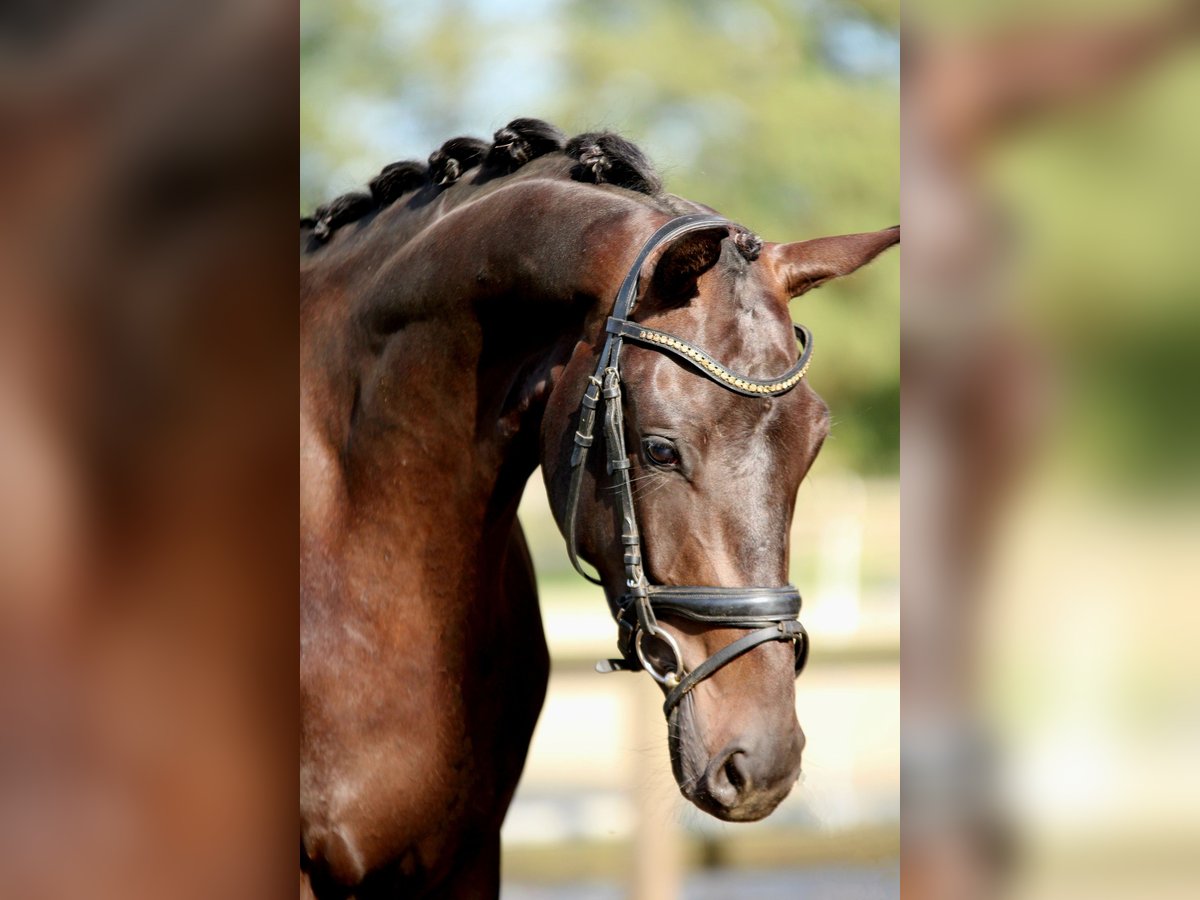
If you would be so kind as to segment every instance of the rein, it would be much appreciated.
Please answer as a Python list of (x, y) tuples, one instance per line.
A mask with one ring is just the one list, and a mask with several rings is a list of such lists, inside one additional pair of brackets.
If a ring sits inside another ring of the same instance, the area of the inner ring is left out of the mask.
[[(622, 524), (621, 534), (626, 591), (617, 602), (618, 647), (622, 657), (596, 663), (597, 672), (646, 670), (669, 691), (663, 709), (668, 718), (691, 689), (725, 665), (763, 643), (782, 641), (794, 643), (796, 675), (803, 669), (808, 653), (808, 635), (798, 620), (802, 597), (793, 585), (759, 587), (667, 586), (650, 584), (645, 576), (626, 447), (619, 365), (623, 342), (628, 340), (677, 357), (725, 389), (751, 397), (772, 397), (788, 392), (802, 380), (811, 361), (812, 335), (802, 325), (793, 325), (801, 348), (797, 361), (785, 374), (763, 381), (738, 375), (716, 361), (710, 353), (672, 334), (645, 327), (629, 319), (637, 300), (642, 267), (653, 251), (687, 233), (733, 224), (722, 217), (697, 213), (676, 218), (661, 226), (642, 247), (618, 290), (611, 316), (607, 319), (605, 341), (583, 397), (571, 460), (571, 478), (566, 511), (566, 541), (572, 565), (584, 578), (598, 585), (602, 582), (585, 571), (578, 556), (576, 521), (585, 463), (594, 439), (596, 413), (603, 398), (607, 472), (614, 480)], [(680, 649), (672, 636), (658, 625), (658, 614), (676, 616), (711, 625), (753, 630), (713, 654), (691, 671), (685, 673)], [(667, 644), (675, 659), (671, 671), (661, 672), (647, 660), (642, 644), (646, 634)]]

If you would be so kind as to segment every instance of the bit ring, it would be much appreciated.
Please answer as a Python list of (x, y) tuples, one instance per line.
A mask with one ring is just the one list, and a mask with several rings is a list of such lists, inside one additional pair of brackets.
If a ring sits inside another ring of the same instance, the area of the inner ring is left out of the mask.
[(643, 650), (642, 641), (648, 632), (639, 629), (635, 642), (635, 650), (639, 661), (645, 670), (659, 683), (668, 688), (672, 688), (676, 686), (684, 675), (681, 650), (675, 640), (665, 629), (660, 628), (651, 636), (662, 640), (671, 649), (675, 662), (674, 670), (665, 674), (660, 673), (648, 660)]

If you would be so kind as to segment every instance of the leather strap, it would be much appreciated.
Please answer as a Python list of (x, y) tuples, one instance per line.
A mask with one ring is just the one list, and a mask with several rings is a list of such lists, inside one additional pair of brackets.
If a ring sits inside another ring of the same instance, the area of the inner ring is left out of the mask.
[(612, 316), (618, 319), (626, 319), (632, 312), (637, 300), (639, 282), (642, 268), (651, 254), (659, 247), (693, 231), (732, 226), (734, 224), (723, 217), (711, 214), (689, 214), (672, 219), (660, 227), (645, 243), (627, 273), (619, 289), (614, 305)]
[(668, 694), (663, 707), (664, 714), (668, 716), (688, 692), (705, 679), (733, 660), (762, 644), (774, 641), (807, 641), (806, 633), (798, 621), (779, 621), (745, 635), (713, 654), (684, 676)]
[(791, 584), (780, 587), (757, 587), (733, 588), (678, 586), (651, 586), (649, 590), (651, 603), (657, 613), (675, 615), (695, 621), (745, 627), (754, 627), (797, 618), (801, 609), (801, 595)]
[[(593, 443), (596, 408), (607, 369), (617, 372), (622, 337), (606, 331), (606, 338), (582, 401), (571, 462), (572, 469), (565, 514), (567, 527), (566, 541), (569, 557), (575, 570), (587, 580), (599, 585), (602, 581), (583, 569), (578, 553), (576, 519), (588, 452)], [(641, 271), (651, 254), (659, 247), (689, 232), (718, 227), (729, 227), (732, 223), (723, 217), (707, 214), (694, 214), (675, 218), (660, 226), (644, 244), (631, 265), (617, 292), (612, 313), (613, 318), (626, 319), (636, 303)]]
[(577, 572), (587, 580), (598, 585), (602, 584), (602, 580), (585, 571), (578, 556), (577, 533), (578, 504), (587, 454), (594, 441), (594, 427), (601, 383), (598, 378), (592, 377), (582, 399), (578, 426), (574, 440), (575, 444), (572, 452), (570, 481), (565, 515), (566, 527), (566, 542), (570, 561)]

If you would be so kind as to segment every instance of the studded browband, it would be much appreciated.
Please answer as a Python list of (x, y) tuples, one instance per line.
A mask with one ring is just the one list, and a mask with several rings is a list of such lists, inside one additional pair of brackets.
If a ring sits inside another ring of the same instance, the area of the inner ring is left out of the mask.
[(790, 390), (804, 378), (812, 356), (812, 335), (804, 326), (794, 323), (793, 328), (802, 348), (798, 362), (783, 375), (764, 382), (735, 374), (714, 360), (709, 353), (668, 333), (645, 327), (636, 323), (609, 317), (606, 328), (608, 332), (671, 354), (695, 367), (699, 371), (728, 390), (749, 396), (776, 396)]
[[(812, 352), (812, 336), (802, 325), (793, 326), (802, 348), (797, 361), (787, 372), (764, 381), (735, 374), (714, 359), (710, 353), (678, 337), (628, 320), (637, 299), (642, 267), (653, 251), (691, 231), (734, 226), (730, 221), (716, 215), (694, 214), (673, 219), (658, 229), (642, 247), (621, 284), (605, 329), (605, 342), (582, 399), (571, 461), (571, 474), (566, 513), (566, 541), (572, 565), (586, 579), (600, 585), (601, 581), (584, 570), (578, 556), (576, 520), (587, 453), (593, 444), (596, 413), (603, 398), (605, 411), (604, 430), (608, 473), (614, 477), (622, 527), (621, 536), (626, 587), (615, 608), (621, 658), (597, 663), (598, 672), (645, 669), (669, 690), (663, 712), (669, 717), (683, 697), (698, 683), (729, 662), (761, 644), (776, 640), (794, 643), (797, 675), (803, 667), (808, 653), (807, 634), (798, 620), (802, 597), (793, 585), (762, 587), (661, 586), (649, 584), (644, 572), (625, 441), (618, 358), (624, 339), (673, 355), (729, 391), (753, 397), (777, 396), (794, 388), (806, 374)], [(690, 672), (684, 671), (681, 653), (672, 636), (657, 624), (657, 614), (676, 616), (711, 625), (754, 630), (722, 648)], [(664, 642), (674, 654), (674, 670), (663, 673), (647, 660), (642, 643), (645, 634)]]

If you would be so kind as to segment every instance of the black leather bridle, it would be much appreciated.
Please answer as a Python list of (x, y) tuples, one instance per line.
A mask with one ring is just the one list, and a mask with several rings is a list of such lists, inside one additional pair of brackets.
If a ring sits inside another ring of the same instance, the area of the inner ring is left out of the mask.
[[(668, 718), (689, 690), (725, 665), (763, 643), (785, 640), (794, 644), (796, 675), (804, 668), (808, 653), (808, 635), (798, 619), (802, 598), (794, 586), (751, 587), (669, 586), (649, 584), (644, 572), (625, 441), (619, 362), (623, 340), (628, 340), (674, 355), (727, 390), (753, 397), (774, 397), (793, 389), (804, 378), (812, 353), (812, 336), (802, 325), (793, 325), (802, 350), (795, 365), (780, 377), (761, 382), (731, 372), (705, 351), (669, 333), (648, 328), (628, 319), (637, 300), (641, 269), (653, 251), (687, 233), (717, 227), (734, 227), (732, 222), (716, 215), (694, 214), (672, 219), (657, 230), (641, 249), (620, 286), (606, 328), (605, 342), (583, 397), (571, 461), (571, 477), (566, 513), (566, 540), (571, 561), (578, 572), (594, 584), (602, 583), (583, 569), (578, 556), (576, 520), (583, 475), (601, 396), (605, 407), (604, 430), (608, 472), (614, 478), (621, 519), (626, 592), (619, 598), (614, 614), (619, 629), (618, 642), (621, 657), (596, 664), (600, 672), (646, 670), (669, 690), (663, 709)], [(714, 626), (753, 630), (710, 656), (690, 672), (684, 672), (681, 651), (672, 636), (658, 625), (657, 615), (672, 615)], [(661, 672), (647, 660), (642, 644), (645, 634), (665, 642), (675, 657), (672, 671)]]

